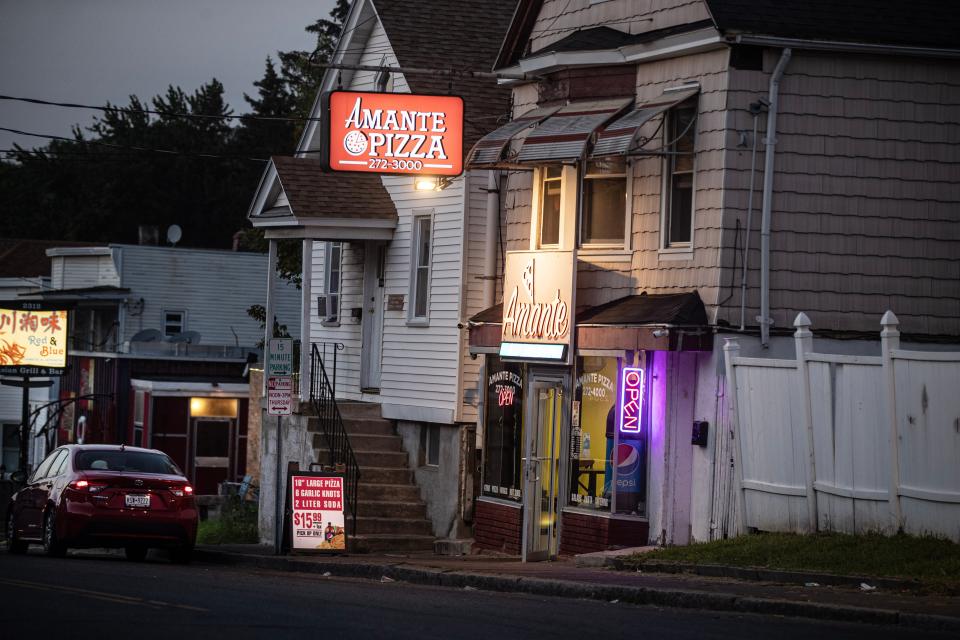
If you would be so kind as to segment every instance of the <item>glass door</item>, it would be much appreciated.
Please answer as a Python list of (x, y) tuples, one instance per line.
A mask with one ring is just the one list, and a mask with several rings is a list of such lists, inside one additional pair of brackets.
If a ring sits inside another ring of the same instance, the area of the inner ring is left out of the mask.
[(558, 499), (560, 486), (561, 430), (564, 408), (564, 386), (562, 378), (542, 379), (531, 376), (528, 407), (529, 424), (534, 427), (526, 430), (524, 469), (524, 504), (523, 561), (545, 560), (558, 555)]

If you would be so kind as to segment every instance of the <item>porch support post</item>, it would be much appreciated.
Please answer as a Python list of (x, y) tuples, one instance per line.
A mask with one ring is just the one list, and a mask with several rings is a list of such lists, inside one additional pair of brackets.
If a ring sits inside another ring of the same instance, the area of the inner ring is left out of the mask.
[(806, 484), (808, 513), (811, 531), (819, 531), (817, 498), (815, 486), (816, 474), (811, 389), (808, 355), (813, 349), (813, 335), (810, 330), (811, 322), (806, 313), (800, 312), (793, 323), (796, 328), (795, 336), (795, 344), (797, 369), (800, 379), (800, 388), (803, 399), (803, 411), (807, 449)]
[[(263, 355), (264, 367), (266, 369), (267, 355), (269, 348), (269, 340), (274, 337), (273, 329), (275, 310), (275, 288), (277, 277), (278, 248), (276, 239), (268, 239), (268, 248), (267, 282), (266, 293)], [(265, 398), (267, 394), (266, 388), (267, 380), (266, 371), (265, 369), (263, 377), (263, 385), (262, 393)]]
[(301, 344), (300, 348), (299, 381), (300, 386), (299, 393), (301, 402), (308, 400), (310, 388), (310, 373), (311, 333), (310, 329), (312, 294), (312, 266), (313, 244), (312, 239), (304, 239), (302, 249), (302, 272), (301, 291), (302, 295), (301, 306), (300, 335)]

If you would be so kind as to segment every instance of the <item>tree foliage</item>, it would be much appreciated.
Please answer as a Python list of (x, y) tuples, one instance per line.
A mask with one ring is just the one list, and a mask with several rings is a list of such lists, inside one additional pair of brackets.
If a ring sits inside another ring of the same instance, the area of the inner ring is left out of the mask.
[[(265, 163), (250, 159), (292, 154), (302, 130), (302, 120), (228, 119), (234, 112), (224, 99), (224, 85), (214, 78), (191, 92), (172, 86), (147, 101), (131, 94), (128, 103), (101, 115), (87, 128), (74, 127), (71, 140), (55, 140), (30, 152), (19, 147), (0, 163), (0, 199), (4, 204), (5, 236), (10, 237), (121, 243), (137, 242), (139, 225), (167, 226), (178, 223), (183, 229), (182, 246), (230, 249), (242, 229), (242, 248), (263, 251), (262, 234), (251, 231), (245, 217)], [(268, 56), (255, 96), (243, 95), (249, 111), (244, 115), (272, 118), (294, 118), (308, 115), (323, 72), (322, 64), (332, 53), (349, 5), (346, 0), (339, 0), (328, 18), (319, 20), (305, 28), (318, 39), (314, 53), (296, 51), (278, 52), (279, 66)], [(288, 279), (299, 279), (299, 248), (285, 247), (281, 252), (281, 269)], [(136, 149), (171, 150), (175, 155)], [(143, 109), (157, 110), (161, 115), (147, 115)]]

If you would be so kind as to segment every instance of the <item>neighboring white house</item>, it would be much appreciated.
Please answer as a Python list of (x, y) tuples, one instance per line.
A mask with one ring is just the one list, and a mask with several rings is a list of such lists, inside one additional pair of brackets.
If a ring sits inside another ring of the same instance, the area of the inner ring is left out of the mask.
[[(249, 215), (253, 226), (265, 229), (268, 239), (300, 238), (304, 249), (303, 320), (309, 342), (327, 350), (326, 368), (332, 377), (333, 344), (339, 344), (335, 382), (337, 399), (377, 404), (382, 418), (395, 422), (436, 537), (465, 537), (472, 514), (472, 473), (479, 400), (478, 378), (481, 362), (468, 354), (466, 321), (493, 301), (498, 261), (499, 194), (491, 190), (487, 171), (466, 172), (433, 191), (416, 190), (413, 177), (323, 173), (315, 154), (320, 148), (323, 122), (312, 121), (305, 132), (294, 158), (274, 158), (265, 172)], [(449, 68), (490, 69), (516, 3), (511, 0), (401, 2), (394, 0), (355, 0), (333, 59), (337, 64), (402, 68)], [(463, 96), (465, 105), (464, 150), (509, 112), (509, 91), (500, 88), (495, 80), (434, 74), (355, 71), (346, 68), (327, 72), (319, 94), (335, 89)], [(289, 455), (304, 465), (314, 461), (314, 453), (308, 445)], [(320, 94), (311, 116), (322, 117)], [(376, 471), (361, 473), (361, 482), (370, 483)], [(309, 377), (305, 368), (302, 376), (305, 401)]]

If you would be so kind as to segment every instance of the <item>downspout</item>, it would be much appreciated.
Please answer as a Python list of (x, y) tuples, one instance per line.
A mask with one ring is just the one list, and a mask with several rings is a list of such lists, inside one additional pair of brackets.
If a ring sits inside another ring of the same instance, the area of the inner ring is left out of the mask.
[(758, 319), (761, 329), (761, 343), (764, 348), (769, 347), (769, 338), (771, 321), (770, 314), (770, 295), (769, 278), (770, 264), (769, 257), (773, 178), (775, 153), (779, 86), (792, 54), (791, 48), (784, 48), (770, 79), (768, 112), (766, 138), (764, 177), (762, 203), (761, 244), (761, 307)]
[(488, 175), (486, 210), (486, 222), (484, 252), (483, 294), (483, 308), (490, 308), (495, 304), (497, 283), (498, 230), (500, 213), (499, 172), (491, 170)]

